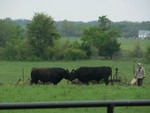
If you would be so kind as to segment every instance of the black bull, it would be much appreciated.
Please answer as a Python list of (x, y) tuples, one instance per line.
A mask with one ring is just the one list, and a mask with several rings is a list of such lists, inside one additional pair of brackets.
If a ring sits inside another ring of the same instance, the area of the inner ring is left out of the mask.
[(60, 82), (63, 78), (68, 79), (69, 79), (69, 71), (62, 68), (32, 68), (31, 75), (31, 84), (35, 83), (35, 84), (39, 83), (37, 82), (40, 81), (44, 83), (45, 83), (49, 82), (54, 84), (55, 85)]
[(83, 83), (86, 83), (88, 85), (91, 80), (95, 80), (98, 84), (99, 82), (99, 81), (103, 79), (106, 85), (110, 84), (109, 83), (109, 76), (113, 75), (112, 74), (112, 69), (110, 67), (106, 66), (101, 66), (103, 67), (81, 67), (76, 70), (72, 70), (71, 74), (72, 78), (72, 80), (76, 79), (76, 78)]

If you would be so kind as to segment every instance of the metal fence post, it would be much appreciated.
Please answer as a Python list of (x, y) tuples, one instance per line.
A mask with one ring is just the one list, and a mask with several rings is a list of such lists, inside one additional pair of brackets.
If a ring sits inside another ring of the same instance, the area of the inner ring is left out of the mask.
[(114, 110), (114, 106), (113, 105), (109, 105), (108, 107), (107, 105), (107, 113), (115, 113), (113, 112)]

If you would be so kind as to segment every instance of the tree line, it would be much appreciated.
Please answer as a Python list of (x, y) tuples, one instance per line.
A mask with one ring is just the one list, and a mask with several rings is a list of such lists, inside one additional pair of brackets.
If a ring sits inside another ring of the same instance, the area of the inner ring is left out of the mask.
[[(61, 36), (66, 37), (81, 37), (82, 32), (83, 34), (84, 29), (90, 27), (94, 26), (98, 26), (98, 21), (91, 21), (87, 22), (77, 21), (78, 22), (72, 21), (64, 20), (62, 21), (55, 21), (54, 26), (55, 24), (56, 28), (60, 34)], [(150, 30), (150, 21), (137, 22), (125, 21), (122, 21), (118, 22), (111, 22), (112, 26), (116, 27), (119, 31), (120, 33), (120, 37), (129, 38), (137, 38), (138, 36), (138, 31), (141, 30)], [(26, 29), (26, 25), (32, 21), (30, 20), (22, 19), (12, 20), (11, 18), (7, 18), (4, 20), (8, 20), (16, 24), (17, 24), (25, 29)]]
[[(118, 28), (118, 26), (108, 19), (107, 16), (103, 16), (99, 17), (97, 22), (90, 22), (86, 23), (82, 22), (73, 22), (65, 20), (61, 22), (55, 22), (52, 17), (43, 13), (35, 13), (31, 21), (27, 20), (16, 20), (14, 21), (9, 18), (5, 19), (0, 19), (0, 60), (12, 60), (33, 61), (37, 61), (60, 60), (69, 60), (88, 59), (100, 56), (106, 58), (112, 59), (114, 56), (119, 54), (120, 50), (120, 43), (118, 43), (117, 38), (121, 36), (122, 34)], [(69, 40), (65, 41), (59, 40), (63, 37), (80, 37), (81, 41), (80, 42), (76, 40), (71, 42)]]

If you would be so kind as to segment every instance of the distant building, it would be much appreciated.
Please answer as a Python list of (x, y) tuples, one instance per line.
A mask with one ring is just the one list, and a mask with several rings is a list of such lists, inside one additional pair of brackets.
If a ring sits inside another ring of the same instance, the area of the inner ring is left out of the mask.
[(142, 39), (149, 38), (150, 36), (150, 31), (148, 30), (139, 30), (138, 35), (138, 37)]

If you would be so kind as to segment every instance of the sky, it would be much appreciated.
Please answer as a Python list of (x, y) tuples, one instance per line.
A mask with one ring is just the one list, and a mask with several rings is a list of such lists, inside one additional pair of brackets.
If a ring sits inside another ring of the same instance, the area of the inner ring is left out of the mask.
[(55, 21), (61, 21), (65, 20), (72, 21), (81, 21), (86, 22), (96, 20), (98, 20), (98, 17), (106, 15), (110, 20), (114, 22), (125, 21), (141, 22), (144, 21), (150, 21), (150, 0), (0, 0), (0, 19), (10, 18), (13, 19), (32, 19), (35, 13), (43, 13), (47, 15), (52, 17)]

